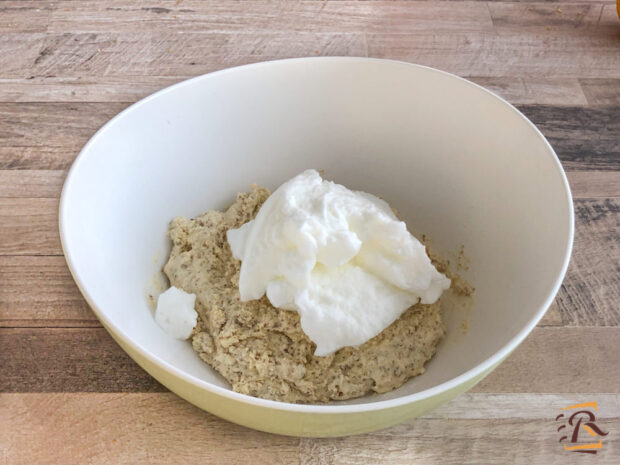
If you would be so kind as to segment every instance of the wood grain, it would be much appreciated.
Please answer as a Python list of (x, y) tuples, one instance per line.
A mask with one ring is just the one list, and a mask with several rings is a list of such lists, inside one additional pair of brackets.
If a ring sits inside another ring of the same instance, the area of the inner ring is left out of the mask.
[(600, 20), (604, 4), (593, 3), (589, 4), (568, 4), (559, 6), (554, 3), (517, 3), (489, 2), (488, 6), (493, 24), (499, 28), (512, 28), (521, 31), (531, 28), (539, 31), (548, 27), (556, 30), (560, 28), (573, 32), (587, 28), (597, 28), (601, 26)]
[[(51, 13), (53, 8), (50, 2), (40, 1), (25, 2), (25, 1), (3, 1), (0, 4), (0, 33), (5, 34), (16, 30), (32, 32), (37, 31), (44, 31), (47, 29)], [(0, 48), (4, 53), (4, 46)]]
[(138, 366), (116, 343), (102, 327), (97, 328), (0, 328), (0, 365), (3, 373), (0, 379), (0, 392), (156, 392), (167, 390)]
[(542, 105), (519, 105), (518, 108), (540, 129), (551, 144), (567, 170), (620, 170), (620, 125), (620, 107), (615, 106), (595, 107), (561, 107)]
[(538, 78), (534, 77), (528, 78), (508, 77), (482, 77), (474, 76), (469, 79), (497, 94), (513, 104), (542, 104), (564, 106), (570, 106), (583, 105), (588, 103), (579, 81), (575, 79), (565, 78)]
[(615, 394), (597, 393), (583, 393), (575, 394), (571, 393), (547, 394), (511, 393), (507, 394), (499, 393), (474, 393), (468, 392), (439, 408), (426, 414), (421, 418), (430, 419), (495, 419), (510, 416), (516, 419), (547, 419), (556, 417), (560, 408), (578, 403), (583, 403), (595, 400), (600, 407), (597, 415), (597, 419), (615, 420), (620, 418), (620, 396)]
[(31, 147), (0, 146), (0, 169), (5, 170), (10, 170), (14, 169), (23, 170), (68, 170), (81, 148), (65, 147), (29, 146)]
[(548, 309), (543, 317), (538, 324), (539, 327), (548, 326), (563, 326), (562, 315), (555, 300)]
[(66, 176), (66, 170), (0, 170), (0, 197), (35, 198), (59, 198), (64, 180)]
[(596, 391), (614, 393), (620, 392), (620, 365), (617, 358), (620, 347), (620, 328), (601, 328), (545, 327), (535, 329), (519, 347), (493, 372), (472, 390), (475, 392), (511, 392), (532, 393), (537, 392), (548, 393), (552, 392), (575, 393)]
[[(399, 58), (434, 66), (466, 76), (559, 77), (618, 77), (620, 59), (616, 51), (620, 42), (615, 20), (601, 4), (567, 5), (565, 9), (550, 4), (489, 3), (453, 2), (221, 2), (190, 2), (180, 8), (143, 7), (118, 1), (112, 2), (72, 2), (68, 12), (62, 2), (54, 5), (54, 18), (47, 34), (8, 34), (10, 42), (0, 77), (23, 78), (53, 76), (176, 75), (195, 75), (223, 67), (269, 59), (319, 54), (334, 55), (354, 55)], [(11, 53), (16, 47), (25, 53)], [(595, 53), (574, 53), (576, 49)]]
[(575, 200), (576, 225), (573, 255), (565, 280), (557, 297), (558, 306), (564, 322), (571, 325), (620, 325), (620, 267), (620, 198), (610, 198), (602, 200)]
[(233, 464), (246, 463), (271, 465), (299, 463), (299, 439), (270, 435), (250, 430), (219, 419), (203, 412), (172, 394), (50, 394), (43, 395), (13, 394), (0, 396), (0, 430), (12, 432), (8, 435), (0, 435), (1, 463), (15, 465), (36, 463), (40, 465), (73, 464), (123, 464), (220, 463)]
[[(570, 456), (557, 443), (558, 438), (553, 426), (553, 420), (515, 420), (511, 418), (494, 420), (454, 420), (438, 421), (421, 419), (381, 433), (328, 440), (301, 440), (302, 465), (342, 465), (346, 464), (367, 465), (386, 463), (397, 465), (424, 464), (431, 463), (442, 464), (475, 465), (479, 464), (502, 465), (508, 463), (520, 465), (553, 465), (580, 464), (583, 457)], [(606, 450), (596, 457), (603, 464), (615, 464), (614, 458), (619, 446), (612, 440), (607, 442)], [(612, 428), (619, 422), (612, 420), (607, 428)]]
[[(14, 32), (21, 29), (16, 27), (10, 31), (2, 31), (2, 22), (6, 10), (0, 13), (0, 31), (1, 35), (0, 58), (0, 77), (6, 77), (19, 76), (25, 78), (31, 76), (26, 74), (40, 57), (40, 53), (41, 49), (39, 44), (44, 40), (45, 33)], [(23, 14), (26, 15), (29, 7), (24, 6)], [(4, 6), (6, 2), (2, 2), (0, 8), (0, 10), (7, 7)]]
[(194, 74), (177, 76), (142, 76), (138, 75), (116, 76), (68, 77), (52, 77), (32, 76), (28, 78), (0, 78), (0, 102), (135, 102), (161, 89), (194, 76)]
[[(620, 396), (599, 393), (573, 394), (516, 394), (506, 395), (466, 394), (422, 417), (386, 430), (354, 437), (330, 439), (298, 439), (257, 432), (219, 419), (196, 408), (170, 393), (109, 394), (105, 393), (52, 393), (48, 394), (0, 394), (0, 407), (4, 413), (0, 418), (0, 429), (15, 433), (0, 436), (0, 445), (6, 463), (30, 465), (35, 456), (38, 464), (79, 463), (98, 463), (103, 464), (134, 463), (169, 464), (178, 460), (204, 463), (303, 464), (429, 464), (488, 464), (523, 463), (544, 465), (582, 463), (583, 457), (567, 454), (559, 444), (553, 420), (560, 408), (579, 402), (596, 400), (598, 404), (597, 425), (607, 431), (617, 431), (620, 424)], [(618, 436), (611, 433), (605, 440), (603, 449), (595, 458), (597, 464), (613, 464), (620, 446)]]
[(70, 2), (55, 2), (56, 7), (51, 13), (48, 32), (96, 32), (114, 30), (120, 32), (140, 30), (145, 31), (165, 29), (171, 31), (205, 31), (254, 33), (263, 32), (293, 32), (311, 30), (315, 32), (360, 32), (386, 30), (398, 33), (421, 29), (443, 31), (457, 28), (462, 31), (491, 29), (493, 25), (486, 3), (476, 2), (459, 2), (369, 1), (365, 2), (347, 1), (312, 1), (292, 2), (284, 0), (269, 2), (224, 2), (213, 0), (185, 0), (177, 7), (171, 2), (163, 8), (131, 4), (120, 0), (111, 0), (103, 3), (94, 1)]
[(23, 69), (14, 65), (12, 71), (0, 73), (0, 77), (13, 78), (28, 78), (45, 77), (98, 78), (102, 76), (137, 76), (139, 80), (147, 76), (193, 76), (228, 67), (261, 61), (302, 56), (331, 55), (366, 56), (366, 43), (361, 33), (315, 33), (297, 32), (292, 35), (283, 33), (263, 33), (251, 34), (243, 33), (174, 32), (165, 29), (151, 32), (48, 34), (44, 36), (38, 34), (22, 36), (22, 41), (31, 42), (33, 48), (41, 50), (34, 63), (26, 63)]
[[(151, 392), (166, 390), (132, 361), (102, 328), (0, 328), (0, 364), (3, 368), (3, 375), (0, 379), (0, 392)], [(620, 393), (620, 366), (617, 362), (617, 354), (620, 347), (620, 327), (541, 327), (535, 329), (507, 360), (475, 388), (475, 392), (507, 393), (592, 392)]]
[(587, 198), (620, 197), (620, 171), (568, 171), (567, 175), (574, 199)]
[[(324, 33), (312, 32), (278, 33), (184, 32), (180, 34), (168, 30), (115, 33), (105, 32), (58, 34), (24, 34), (11, 38), (15, 46), (27, 50), (13, 59), (13, 53), (8, 53), (0, 63), (7, 62), (6, 69), (0, 67), (0, 78), (28, 79), (46, 77), (83, 78), (129, 76), (193, 76), (227, 67), (260, 61), (301, 56), (332, 55), (367, 56), (399, 59), (435, 67), (464, 76), (473, 76), (548, 79), (619, 78), (620, 60), (616, 52), (620, 44), (620, 37), (597, 29), (593, 32), (580, 34), (542, 29), (538, 34), (508, 30), (499, 35), (496, 31), (439, 33), (433, 28), (426, 32), (402, 34), (386, 33)], [(574, 50), (591, 50), (597, 53), (575, 54)], [(38, 50), (38, 55), (32, 57), (32, 50)]]
[(610, 25), (616, 25), (617, 27), (617, 22), (620, 17), (620, 7), (617, 6), (617, 2), (609, 1), (605, 1), (604, 4), (600, 22), (601, 24)]
[[(582, 463), (583, 457), (567, 454), (558, 443), (558, 437), (553, 424), (553, 416), (543, 419), (522, 419), (507, 416), (496, 419), (465, 419), (449, 417), (439, 420), (424, 417), (383, 431), (365, 435), (323, 440), (301, 439), (301, 465), (336, 465), (347, 464), (370, 465), (378, 463), (385, 463), (402, 465), (434, 463), (441, 464), (496, 464), (501, 465), (505, 463), (535, 465)], [(605, 448), (596, 458), (598, 463), (613, 464), (619, 447), (618, 441), (611, 440), (606, 442)], [(600, 423), (610, 430), (620, 423), (615, 417)], [(527, 399), (521, 408), (530, 411)], [(498, 403), (489, 405), (500, 408)]]
[(579, 82), (589, 104), (596, 105), (613, 105), (620, 106), (620, 79), (580, 79)]
[[(491, 77), (509, 75), (513, 77), (594, 78), (619, 78), (620, 56), (617, 52), (620, 42), (620, 35), (596, 29), (577, 34), (541, 27), (537, 32), (507, 29), (500, 34), (496, 31), (466, 33), (453, 31), (442, 34), (428, 33), (407, 34), (377, 33), (366, 33), (369, 56), (402, 60), (426, 65), (464, 76), (470, 75)], [(583, 54), (575, 51), (588, 51)]]
[[(57, 104), (53, 103), (1, 103), (0, 108), (0, 137), (3, 141), (3, 146), (6, 150), (17, 147), (40, 147), (46, 150), (57, 147), (74, 150), (76, 154), (97, 129), (128, 105), (121, 103), (108, 103), (104, 104), (84, 103)], [(2, 158), (4, 167), (14, 161), (8, 152), (10, 156)], [(18, 166), (23, 169), (29, 166)]]
[(0, 255), (57, 255), (62, 254), (58, 230), (58, 220), (57, 216), (58, 206), (58, 200), (45, 198), (32, 199), (14, 198), (0, 198), (0, 237), (4, 237), (0, 245)]
[(15, 326), (100, 326), (99, 322), (84, 300), (76, 286), (66, 265), (64, 257), (58, 256), (43, 256), (39, 257), (27, 256), (0, 256), (0, 327)]

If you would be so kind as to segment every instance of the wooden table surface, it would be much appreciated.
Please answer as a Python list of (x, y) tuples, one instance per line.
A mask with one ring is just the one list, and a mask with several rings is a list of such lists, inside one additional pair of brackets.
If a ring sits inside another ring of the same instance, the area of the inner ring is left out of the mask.
[[(1, 0), (0, 13), (0, 464), (235, 463), (371, 464), (570, 463), (620, 463), (620, 234), (620, 26), (614, 1), (516, 2), (454, 1), (125, 1), (23, 1)], [(60, 247), (57, 225), (58, 198), (66, 172), (81, 147), (103, 123), (133, 102), (169, 84), (221, 68), (280, 58), (321, 55), (343, 55), (391, 58), (428, 65), (464, 76), (497, 92), (524, 112), (544, 132), (563, 162), (573, 190), (576, 219), (575, 247), (568, 274), (555, 302), (537, 328), (503, 364), (472, 391), (421, 418), (381, 432), (346, 438), (320, 440), (280, 437), (246, 429), (203, 412), (170, 393), (135, 364), (106, 333), (81, 296), (68, 272)], [(587, 401), (598, 401), (597, 425), (609, 432), (598, 455), (568, 453), (561, 448), (554, 419), (561, 407)]]

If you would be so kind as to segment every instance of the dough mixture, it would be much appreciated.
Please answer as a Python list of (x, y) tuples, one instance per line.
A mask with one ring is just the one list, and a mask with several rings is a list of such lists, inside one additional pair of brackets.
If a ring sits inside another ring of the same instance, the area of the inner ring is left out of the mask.
[(301, 329), (299, 315), (295, 312), (274, 308), (265, 296), (259, 300), (240, 302), (238, 284), (241, 262), (233, 258), (226, 236), (226, 231), (239, 226), (254, 218), (270, 193), (266, 188), (254, 187), (250, 192), (237, 194), (236, 200), (225, 212), (209, 211), (194, 219), (175, 218), (170, 225), (169, 234), (173, 244), (169, 259), (163, 270), (172, 285), (196, 295), (195, 309), (198, 313), (198, 322), (191, 337), (194, 350), (230, 383), (234, 391), (262, 398), (295, 403), (316, 403), (354, 398), (373, 392), (381, 393), (393, 390), (412, 377), (424, 373), (424, 365), (433, 355), (445, 332), (440, 313), (440, 300), (431, 305), (417, 304), (405, 311), (400, 318), (377, 336), (357, 348), (347, 347), (325, 357), (314, 357), (315, 346)]

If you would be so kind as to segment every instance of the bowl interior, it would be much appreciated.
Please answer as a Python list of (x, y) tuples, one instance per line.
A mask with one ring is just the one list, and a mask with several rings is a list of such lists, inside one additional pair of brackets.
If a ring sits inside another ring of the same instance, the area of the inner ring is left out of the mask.
[[(77, 281), (108, 325), (148, 353), (198, 379), (226, 388), (228, 384), (196, 356), (188, 343), (171, 339), (157, 327), (147, 297), (168, 253), (167, 225), (174, 216), (195, 216), (207, 209), (223, 208), (253, 182), (273, 188), (306, 168), (323, 169), (326, 177), (347, 186), (380, 195), (398, 210), (414, 234), (427, 234), (438, 250), (455, 251), (463, 244), (472, 264), (466, 276), (476, 288), (473, 309), (467, 316), (457, 310), (447, 312), (448, 335), (424, 375), (414, 378), (395, 392), (353, 400), (349, 403), (368, 403), (419, 392), (461, 375), (500, 351), (510, 341), (541, 316), (562, 274), (571, 239), (571, 205), (563, 174), (549, 145), (529, 122), (505, 102), (467, 81), (427, 68), (393, 62), (359, 59), (310, 59), (268, 63), (228, 70), (188, 81), (151, 96), (117, 117), (93, 138), (76, 161), (62, 194), (61, 231), (65, 251)], [(467, 317), (469, 330), (464, 335), (459, 325)]]

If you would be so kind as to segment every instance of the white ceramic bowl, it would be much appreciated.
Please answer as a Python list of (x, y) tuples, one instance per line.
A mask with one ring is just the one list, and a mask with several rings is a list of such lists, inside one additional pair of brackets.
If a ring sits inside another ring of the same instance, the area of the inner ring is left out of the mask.
[[(181, 397), (221, 417), (255, 428), (282, 434), (316, 436), (351, 434), (385, 427), (420, 414), (470, 388), (496, 366), (528, 335), (551, 303), (565, 274), (573, 238), (572, 201), (567, 181), (556, 155), (539, 131), (514, 107), (477, 85), (444, 72), (405, 63), (359, 58), (310, 58), (261, 63), (208, 74), (167, 88), (133, 105), (105, 125), (82, 150), (65, 181), (60, 208), (60, 233), (68, 265), (85, 298), (113, 337), (147, 371)], [(467, 277), (477, 288), (466, 335), (458, 329), (464, 316), (454, 311), (446, 315), (448, 335), (424, 373), (392, 392), (329, 405), (295, 405), (253, 398), (232, 392), (226, 382), (198, 358), (188, 343), (171, 339), (158, 328), (146, 300), (154, 278), (165, 261), (169, 245), (166, 236), (168, 222), (177, 215), (195, 216), (207, 209), (222, 208), (252, 183), (274, 187), (307, 168), (324, 169), (327, 177), (347, 186), (380, 195), (400, 212), (413, 234), (427, 233), (439, 250), (457, 250), (463, 243), (472, 263)]]

